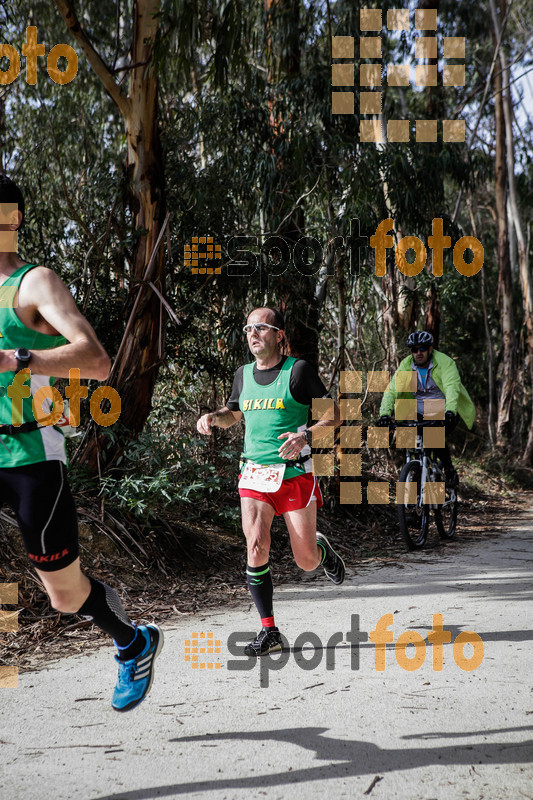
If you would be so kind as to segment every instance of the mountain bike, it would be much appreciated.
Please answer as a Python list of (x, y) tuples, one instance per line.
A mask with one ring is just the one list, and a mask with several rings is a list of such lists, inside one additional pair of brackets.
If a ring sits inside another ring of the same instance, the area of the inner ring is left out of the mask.
[[(423, 447), (423, 427), (434, 426), (443, 426), (444, 422), (426, 421), (396, 422), (390, 427), (417, 427), (415, 448), (407, 451), (405, 464), (400, 473), (398, 483), (403, 485), (398, 489), (397, 500), (397, 508), (400, 531), (407, 546), (410, 550), (422, 548), (426, 542), (430, 520), (430, 510), (433, 510), (438, 531), (441, 538), (447, 540), (453, 539), (456, 533), (458, 507), (457, 488), (446, 485), (443, 464), (433, 458), (432, 449)], [(444, 501), (442, 502), (442, 489), (436, 487), (440, 484), (444, 485)]]

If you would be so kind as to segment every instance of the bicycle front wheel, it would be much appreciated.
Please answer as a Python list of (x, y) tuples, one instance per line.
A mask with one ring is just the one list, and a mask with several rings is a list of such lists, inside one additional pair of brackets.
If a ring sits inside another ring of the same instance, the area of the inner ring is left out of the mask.
[(438, 506), (435, 510), (435, 520), (439, 534), (442, 539), (449, 540), (453, 539), (456, 534), (456, 528), (458, 511), (457, 488), (450, 488), (446, 487), (445, 492), (445, 500), (444, 504)]
[(400, 474), (399, 481), (401, 485), (397, 500), (397, 507), (400, 532), (409, 550), (419, 549), (423, 547), (427, 538), (429, 523), (429, 506), (420, 505), (421, 495), (421, 464), (417, 461), (412, 461), (405, 464)]

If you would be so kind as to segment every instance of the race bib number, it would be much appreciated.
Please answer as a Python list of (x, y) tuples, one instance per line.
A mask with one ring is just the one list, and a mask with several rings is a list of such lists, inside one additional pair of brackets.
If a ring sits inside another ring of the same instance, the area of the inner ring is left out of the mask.
[(63, 411), (61, 416), (57, 422), (55, 426), (61, 429), (63, 433), (66, 438), (72, 438), (80, 435), (82, 431), (77, 431), (77, 429), (70, 426), (69, 417), (70, 413), (68, 400), (64, 400), (63, 405)]
[(281, 485), (286, 466), (285, 464), (263, 466), (250, 462), (246, 462), (238, 484), (239, 488), (250, 489), (266, 493), (272, 493), (277, 491)]

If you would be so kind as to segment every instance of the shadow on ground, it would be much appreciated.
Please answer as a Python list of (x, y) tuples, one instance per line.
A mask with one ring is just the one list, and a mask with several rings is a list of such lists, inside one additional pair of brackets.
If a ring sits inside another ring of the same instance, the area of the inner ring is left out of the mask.
[[(414, 749), (382, 748), (363, 740), (345, 741), (325, 736), (327, 728), (308, 727), (250, 732), (236, 732), (175, 738), (168, 741), (179, 744), (194, 743), (213, 746), (217, 742), (275, 742), (297, 746), (314, 752), (316, 759), (331, 763), (313, 767), (260, 775), (256, 773), (247, 777), (209, 779), (201, 781), (156, 786), (104, 796), (97, 800), (149, 800), (177, 795), (187, 795), (197, 792), (212, 792), (233, 789), (245, 789), (256, 790), (259, 785), (264, 789), (273, 787), (313, 781), (362, 776), (428, 766), (529, 763), (533, 762), (533, 738), (519, 743), (501, 742), (489, 742), (448, 746), (420, 747)], [(410, 735), (405, 739), (449, 738), (485, 735), (498, 735), (510, 731), (532, 731), (533, 725), (520, 728), (473, 732), (469, 734), (458, 732)]]

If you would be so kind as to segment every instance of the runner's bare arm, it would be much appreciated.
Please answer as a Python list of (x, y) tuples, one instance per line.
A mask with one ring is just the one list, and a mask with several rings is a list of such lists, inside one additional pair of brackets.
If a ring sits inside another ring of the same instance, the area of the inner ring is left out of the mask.
[[(27, 275), (21, 284), (16, 311), (19, 317), (27, 325), (26, 319), (36, 318), (35, 327), (45, 333), (60, 334), (67, 339), (68, 344), (49, 350), (33, 350), (29, 367), (32, 373), (37, 374), (52, 375), (56, 377), (69, 377), (69, 369), (79, 368), (81, 377), (105, 380), (109, 372), (110, 359), (99, 341), (92, 327), (79, 311), (70, 292), (58, 276), (48, 268), (38, 267)], [(0, 351), (0, 372), (17, 371), (17, 364), (13, 350)], [(31, 320), (29, 327), (33, 327)]]
[[(285, 439), (279, 449), (279, 453), (282, 458), (291, 459), (296, 458), (307, 443), (306, 437), (304, 432), (287, 432), (280, 435), (278, 439)], [(326, 412), (320, 420), (307, 429), (312, 431), (313, 439), (313, 443), (319, 442), (321, 434), (326, 437), (329, 430), (333, 425), (336, 430), (340, 423), (340, 409), (335, 401), (333, 404), (334, 413), (332, 418), (330, 411)]]
[(241, 411), (232, 411), (225, 406), (216, 411), (205, 414), (197, 421), (197, 429), (201, 434), (210, 435), (212, 426), (224, 428), (231, 427), (244, 417)]

